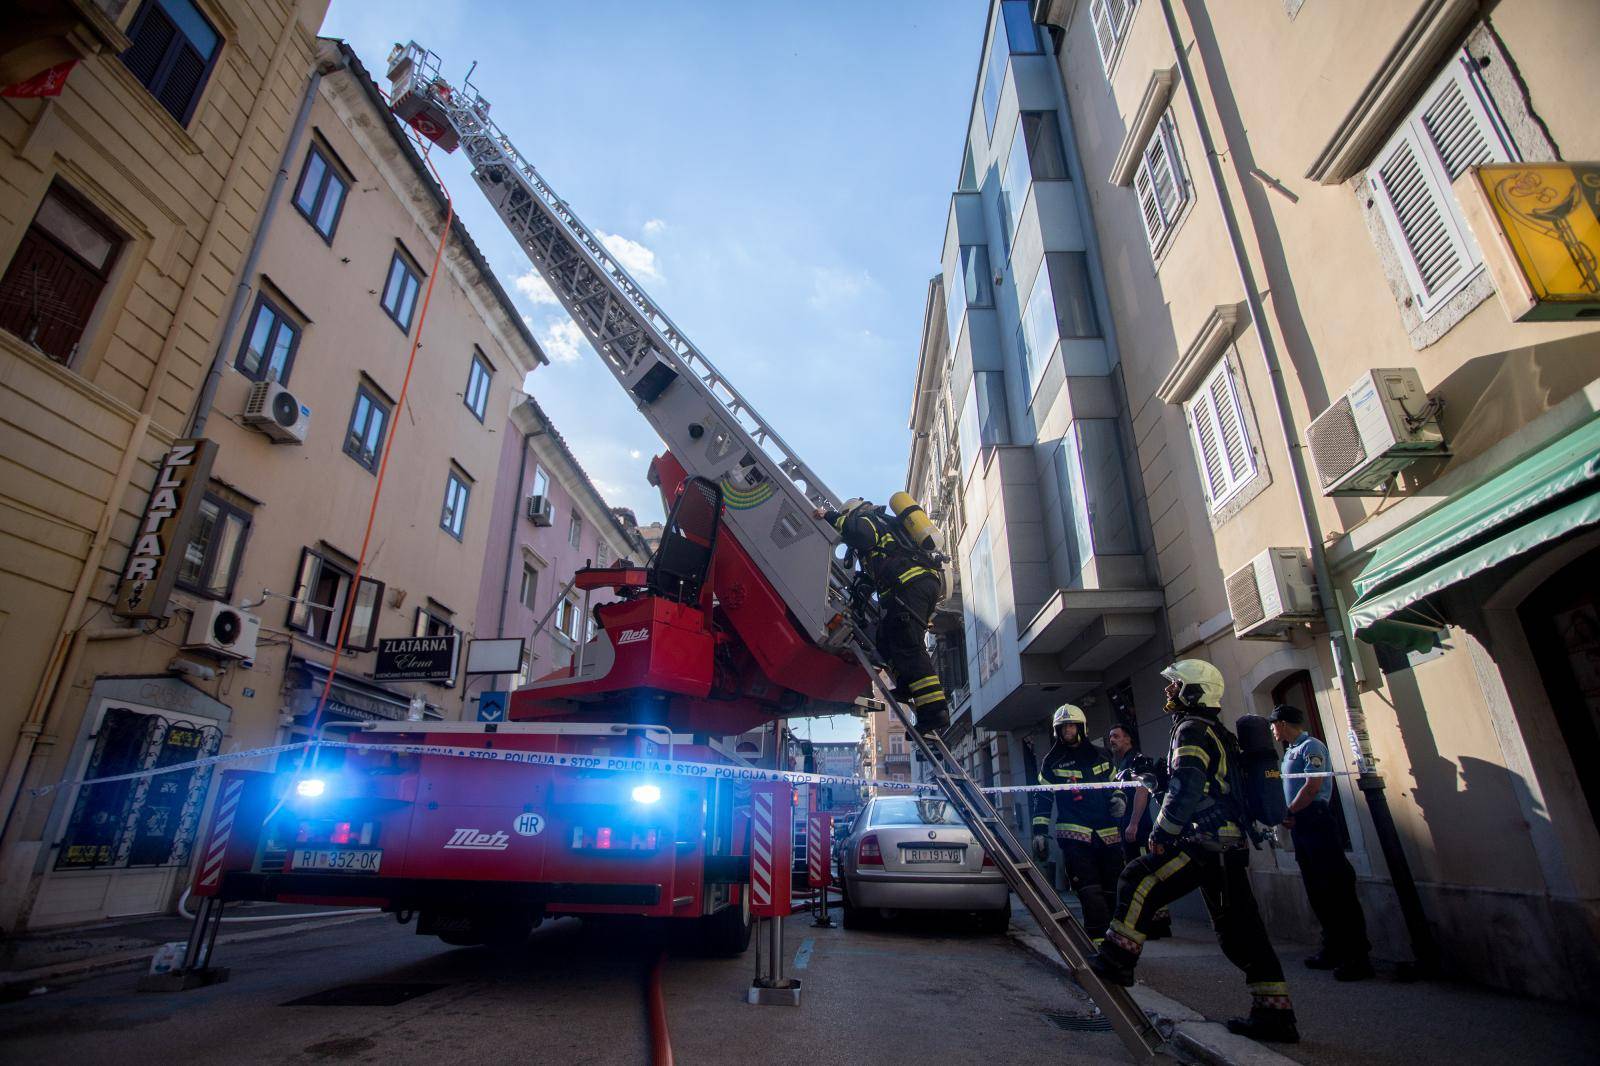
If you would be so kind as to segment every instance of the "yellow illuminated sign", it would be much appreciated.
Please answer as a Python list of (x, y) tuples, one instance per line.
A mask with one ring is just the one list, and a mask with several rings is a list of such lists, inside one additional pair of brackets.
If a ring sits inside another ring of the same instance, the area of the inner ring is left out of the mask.
[(1486, 165), (1472, 169), (1456, 186), (1462, 203), (1509, 314), (1515, 321), (1600, 317), (1600, 164), (1535, 163)]

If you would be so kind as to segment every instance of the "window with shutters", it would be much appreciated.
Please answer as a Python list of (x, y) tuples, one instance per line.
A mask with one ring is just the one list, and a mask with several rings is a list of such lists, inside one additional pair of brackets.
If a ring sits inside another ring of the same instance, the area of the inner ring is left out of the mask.
[(293, 598), (287, 622), (288, 628), (320, 643), (331, 644), (336, 641), (347, 609), (353, 609), (344, 646), (352, 650), (370, 650), (377, 645), (377, 620), (384, 584), (363, 576), (352, 602), (350, 590), (353, 573), (330, 553), (307, 547), (303, 549)]
[(1472, 165), (1517, 160), (1518, 154), (1479, 77), (1475, 60), (1464, 50), (1456, 54), (1378, 154), (1367, 175), (1372, 198), (1397, 253), (1415, 308), (1425, 321), (1482, 271), (1482, 257), (1450, 185)]
[(1192, 195), (1183, 164), (1172, 113), (1169, 109), (1161, 118), (1143, 151), (1133, 182), (1142, 221), (1153, 256), (1158, 258), (1175, 228), (1184, 207), (1190, 200)]
[(1093, 27), (1098, 50), (1105, 70), (1109, 74), (1118, 57), (1129, 30), (1138, 0), (1090, 0), (1090, 19)]
[(65, 187), (54, 186), (46, 193), (30, 226), (26, 230), (0, 282), (0, 326), (55, 361), (70, 365), (125, 238)]
[(1210, 511), (1214, 513), (1235, 496), (1254, 476), (1258, 467), (1256, 450), (1250, 434), (1238, 383), (1230, 361), (1224, 357), (1207, 376), (1184, 407), (1204, 491)]
[(119, 57), (131, 73), (181, 125), (188, 125), (220, 50), (221, 36), (191, 0), (146, 0), (131, 22), (127, 32), (132, 45)]

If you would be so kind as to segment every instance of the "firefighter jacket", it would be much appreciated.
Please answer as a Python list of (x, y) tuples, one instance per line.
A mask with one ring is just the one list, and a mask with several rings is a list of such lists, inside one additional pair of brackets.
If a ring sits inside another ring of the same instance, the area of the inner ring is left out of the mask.
[[(1033, 793), (1032, 801), (1033, 831), (1037, 836), (1051, 832), (1066, 841), (1119, 844), (1125, 808), (1121, 791), (1114, 789), (1083, 789)], [(1070, 745), (1058, 739), (1046, 755), (1040, 767), (1039, 785), (1054, 785), (1108, 782), (1112, 780), (1112, 761), (1108, 753), (1084, 739)]]
[(1215, 709), (1198, 708), (1179, 718), (1173, 732), (1169, 756), (1169, 776), (1166, 792), (1156, 813), (1151, 838), (1153, 843), (1170, 844), (1180, 840), (1195, 842), (1217, 851), (1246, 845), (1239, 797), (1235, 795), (1230, 777), (1230, 748)]
[(922, 576), (939, 574), (938, 567), (927, 565), (931, 561), (901, 543), (890, 524), (893, 520), (880, 508), (860, 507), (847, 516), (829, 509), (824, 519), (834, 526), (847, 546), (855, 551), (862, 567), (881, 596), (887, 595)]

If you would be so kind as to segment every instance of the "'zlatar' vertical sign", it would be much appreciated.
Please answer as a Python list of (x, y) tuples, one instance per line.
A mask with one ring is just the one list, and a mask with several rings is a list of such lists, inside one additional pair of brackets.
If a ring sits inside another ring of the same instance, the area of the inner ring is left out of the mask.
[(181, 552), (191, 535), (203, 493), (218, 449), (215, 442), (204, 439), (176, 440), (163, 458), (143, 516), (133, 539), (133, 545), (119, 584), (115, 613), (130, 618), (163, 618), (181, 560)]

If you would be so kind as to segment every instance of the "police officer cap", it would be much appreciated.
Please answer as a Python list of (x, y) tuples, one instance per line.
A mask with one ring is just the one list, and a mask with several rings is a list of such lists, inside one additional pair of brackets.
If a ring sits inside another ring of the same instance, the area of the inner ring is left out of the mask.
[(1304, 714), (1300, 709), (1292, 706), (1280, 704), (1274, 707), (1269, 716), (1269, 721), (1297, 725), (1304, 725)]

